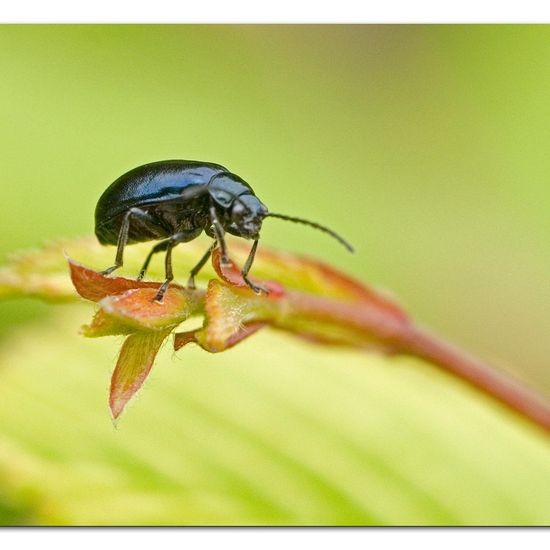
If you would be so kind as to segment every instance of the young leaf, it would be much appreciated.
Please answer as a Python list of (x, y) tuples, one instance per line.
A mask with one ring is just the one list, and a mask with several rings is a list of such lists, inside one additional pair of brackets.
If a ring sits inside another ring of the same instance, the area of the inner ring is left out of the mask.
[(175, 327), (201, 308), (204, 292), (199, 290), (187, 290), (175, 284), (166, 291), (162, 304), (155, 300), (160, 284), (143, 282), (117, 277), (108, 277), (69, 260), (71, 277), (77, 291), (82, 297), (98, 302), (100, 308), (95, 315), (91, 324), (83, 327), (82, 332), (89, 337), (95, 337), (120, 334), (128, 335), (122, 347), (112, 376), (109, 403), (114, 419), (118, 418), (127, 403), (141, 386), (149, 373), (161, 344), (165, 340)]
[[(240, 342), (261, 328), (269, 325), (316, 343), (350, 346), (361, 349), (372, 349), (394, 354), (407, 354), (425, 359), (481, 390), (550, 431), (550, 406), (546, 400), (510, 377), (416, 326), (396, 303), (385, 295), (320, 262), (300, 256), (260, 248), (253, 270), (254, 279), (270, 292), (257, 295), (248, 288), (235, 263), (221, 266), (219, 250), (213, 253), (213, 270), (206, 268), (200, 273), (203, 280), (210, 279), (207, 292), (187, 290), (172, 284), (163, 305), (155, 304), (153, 299), (160, 283), (139, 281), (122, 277), (107, 277), (73, 262), (69, 267), (75, 286), (81, 296), (99, 303), (100, 308), (92, 323), (82, 330), (88, 336), (158, 332), (166, 335), (190, 315), (205, 312), (202, 329), (177, 334), (174, 343), (176, 349), (194, 341), (210, 352), (222, 351)], [(61, 248), (79, 251), (80, 260), (88, 258), (104, 266), (112, 262), (111, 254), (92, 240), (84, 239), (50, 246), (43, 250), (20, 255), (0, 272), (0, 298), (24, 294), (48, 299), (71, 300), (76, 296), (62, 280)], [(129, 248), (125, 255), (125, 267), (137, 272), (147, 249), (140, 245)], [(201, 241), (197, 240), (176, 249), (174, 257), (186, 258), (188, 266), (195, 264)], [(247, 256), (247, 246), (237, 239), (231, 242), (231, 253), (241, 260)], [(144, 356), (151, 365), (157, 348), (157, 341), (150, 340), (151, 348)], [(159, 273), (152, 264), (151, 274)], [(216, 273), (222, 281), (210, 278)], [(147, 368), (131, 371), (148, 372)], [(144, 339), (140, 346), (145, 346), (148, 340)]]
[(161, 345), (172, 329), (166, 329), (161, 331), (147, 331), (137, 332), (127, 337), (121, 349), (111, 381), (109, 403), (114, 420), (118, 418), (128, 402), (141, 386), (149, 373)]

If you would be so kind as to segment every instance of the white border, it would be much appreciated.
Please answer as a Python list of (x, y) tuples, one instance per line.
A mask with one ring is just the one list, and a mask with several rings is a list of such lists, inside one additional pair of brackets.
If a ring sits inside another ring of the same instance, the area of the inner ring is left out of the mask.
[(550, 2), (543, 0), (456, 0), (452, 1), (438, 0), (386, 0), (371, 2), (364, 0), (340, 0), (330, 2), (326, 0), (274, 0), (270, 1), (252, 0), (157, 0), (153, 1), (135, 0), (18, 0), (9, 3), (4, 2), (0, 11), (0, 22), (17, 23), (240, 23), (520, 23), (550, 22)]
[[(513, 1), (464, 0), (453, 3), (442, 1), (385, 0), (372, 5), (362, 0), (317, 1), (280, 0), (271, 4), (257, 0), (204, 0), (192, 1), (157, 0), (153, 2), (110, 0), (98, 0), (87, 2), (71, 0), (18, 0), (0, 10), (0, 22), (15, 23), (455, 23), (520, 23), (550, 22), (550, 3), (531, 0)], [(82, 550), (113, 547), (150, 548), (169, 540), (182, 540), (197, 548), (211, 547), (243, 550), (260, 548), (264, 550), (313, 547), (317, 549), (341, 547), (351, 550), (365, 547), (366, 541), (380, 548), (421, 548), (425, 550), (457, 550), (495, 547), (504, 548), (513, 547), (548, 548), (548, 530), (438, 529), (251, 529), (247, 530), (205, 529), (130, 530), (126, 529), (0, 529), (0, 543), (5, 548), (20, 547), (23, 541), (45, 548), (54, 544), (57, 550), (78, 548)]]
[(22, 543), (33, 547), (46, 548), (55, 546), (55, 550), (95, 550), (99, 547), (105, 550), (113, 548), (188, 548), (200, 550), (207, 548), (230, 550), (294, 550), (312, 548), (316, 550), (340, 548), (347, 550), (383, 549), (460, 550), (486, 550), (493, 547), (502, 550), (510, 548), (527, 548), (535, 550), (548, 548), (549, 531), (542, 529), (422, 529), (352, 528), (322, 529), (233, 529), (221, 528), (121, 529), (14, 529), (0, 530), (0, 542), (4, 548), (20, 548)]

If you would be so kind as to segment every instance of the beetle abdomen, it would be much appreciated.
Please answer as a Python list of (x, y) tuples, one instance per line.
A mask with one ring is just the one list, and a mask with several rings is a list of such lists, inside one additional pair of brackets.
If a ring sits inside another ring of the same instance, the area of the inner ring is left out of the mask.
[[(144, 219), (139, 216), (132, 216), (130, 222), (127, 243), (130, 244), (165, 238), (170, 236), (175, 232), (173, 227), (167, 226), (162, 219), (157, 219), (150, 206), (140, 210), (153, 217)], [(95, 232), (99, 242), (104, 245), (117, 244), (122, 224), (128, 210), (106, 220), (101, 223), (96, 223)]]
[[(222, 166), (217, 164), (197, 161), (177, 160), (170, 160), (149, 163), (130, 170), (113, 182), (104, 192), (97, 203), (95, 214), (95, 232), (101, 244), (116, 244), (123, 217), (130, 208), (135, 207), (149, 210), (156, 204), (167, 204), (171, 202), (178, 202), (184, 189), (198, 185), (206, 185), (214, 175), (228, 171)], [(139, 242), (161, 238), (169, 235), (170, 230), (174, 229), (171, 223), (166, 224), (164, 220), (158, 220), (159, 227), (155, 227), (142, 221), (138, 222), (136, 218), (130, 226), (130, 242)]]

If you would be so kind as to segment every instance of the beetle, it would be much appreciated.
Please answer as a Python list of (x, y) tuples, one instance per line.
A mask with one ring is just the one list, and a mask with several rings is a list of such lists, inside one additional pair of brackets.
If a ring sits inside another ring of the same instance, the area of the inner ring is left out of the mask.
[(164, 294), (173, 278), (172, 261), (172, 250), (177, 244), (193, 240), (204, 232), (215, 240), (190, 273), (187, 288), (195, 288), (195, 277), (207, 261), (216, 246), (220, 247), (222, 264), (230, 263), (224, 236), (225, 232), (254, 241), (241, 273), (246, 284), (256, 293), (267, 291), (251, 282), (248, 276), (254, 260), (263, 221), (267, 216), (308, 225), (329, 234), (352, 252), (352, 246), (334, 231), (322, 225), (303, 219), (270, 212), (255, 194), (251, 186), (240, 177), (217, 163), (183, 160), (163, 160), (139, 166), (123, 174), (110, 185), (101, 196), (95, 209), (95, 234), (101, 245), (117, 245), (115, 264), (102, 272), (106, 276), (122, 266), (125, 245), (159, 239), (147, 256), (137, 279), (142, 280), (154, 254), (165, 251), (165, 280), (155, 296), (155, 301), (162, 302)]

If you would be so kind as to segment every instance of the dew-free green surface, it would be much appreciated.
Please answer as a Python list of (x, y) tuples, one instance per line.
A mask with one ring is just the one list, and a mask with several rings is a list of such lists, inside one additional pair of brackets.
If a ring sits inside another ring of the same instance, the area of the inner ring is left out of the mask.
[[(319, 256), (366, 281), (391, 289), (414, 317), (455, 342), (509, 370), (549, 396), (550, 226), (549, 85), (550, 28), (543, 26), (15, 26), (0, 27), (0, 172), (2, 196), (0, 256), (53, 239), (92, 234), (94, 205), (103, 189), (123, 172), (139, 164), (165, 158), (205, 159), (224, 164), (250, 182), (271, 210), (313, 218), (332, 226), (357, 245), (354, 257), (320, 233), (275, 220), (266, 221), (261, 237), (267, 244)], [(304, 346), (282, 336), (261, 335), (218, 357), (185, 348), (172, 362), (169, 349), (115, 432), (110, 426), (106, 407), (109, 374), (117, 354), (114, 340), (85, 340), (74, 333), (91, 312), (76, 321), (70, 307), (58, 309), (28, 300), (0, 303), (0, 521), (6, 523), (338, 522), (343, 523), (548, 523), (548, 448), (541, 435), (459, 385), (450, 384), (429, 367)], [(185, 281), (188, 265), (176, 267), (176, 277)]]
[(75, 334), (74, 327), (88, 318), (88, 308), (66, 306), (65, 315), (57, 315), (48, 328), (42, 325), (16, 334), (0, 356), (0, 470), (6, 473), (2, 488), (12, 503), (25, 503), (24, 512), (36, 524), (377, 524), (542, 524), (550, 520), (550, 445), (545, 435), (425, 364), (410, 359), (389, 360), (346, 351), (332, 352), (268, 331), (228, 352), (213, 356), (191, 346), (175, 357), (167, 344), (144, 388), (114, 428), (108, 417), (107, 390), (111, 362), (116, 352), (118, 339), (86, 340)]

